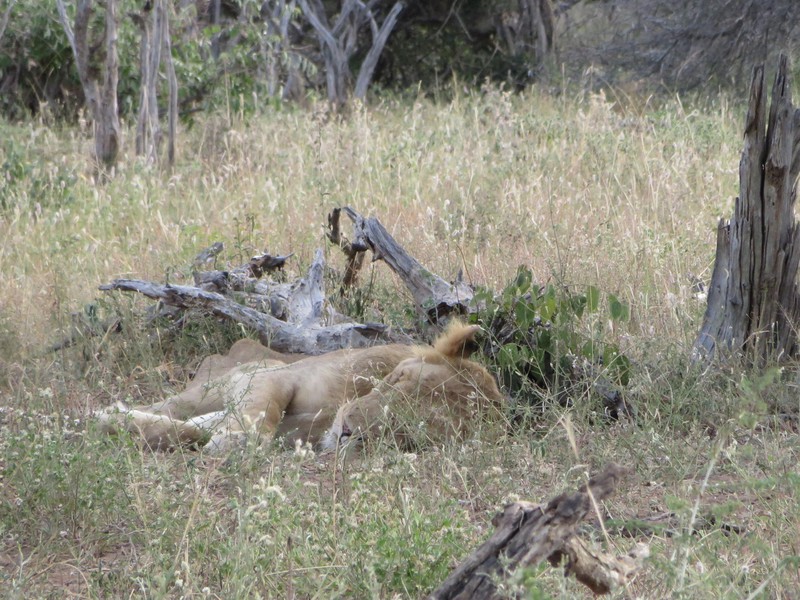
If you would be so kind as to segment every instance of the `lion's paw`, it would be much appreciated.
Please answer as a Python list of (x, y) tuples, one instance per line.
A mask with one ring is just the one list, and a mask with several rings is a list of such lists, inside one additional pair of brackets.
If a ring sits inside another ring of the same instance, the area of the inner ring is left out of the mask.
[(247, 443), (247, 435), (243, 432), (237, 432), (233, 433), (220, 433), (212, 436), (203, 448), (203, 452), (211, 456), (224, 456), (235, 450), (243, 450)]

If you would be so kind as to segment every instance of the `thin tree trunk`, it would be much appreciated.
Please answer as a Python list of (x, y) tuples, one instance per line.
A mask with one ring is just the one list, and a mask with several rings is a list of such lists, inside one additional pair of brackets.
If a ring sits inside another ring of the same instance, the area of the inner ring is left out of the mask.
[(137, 154), (146, 156), (148, 163), (159, 164), (163, 135), (158, 104), (158, 86), (160, 67), (164, 63), (168, 85), (168, 125), (167, 134), (168, 140), (167, 159), (170, 167), (174, 164), (177, 121), (178, 84), (172, 59), (168, 9), (165, 0), (156, 0), (150, 11), (134, 17), (140, 27), (142, 36), (140, 58), (141, 88), (137, 127), (136, 146)]
[(171, 38), (169, 20), (168, 14), (165, 14), (165, 18), (163, 30), (163, 43), (164, 59), (168, 84), (168, 147), (167, 151), (168, 165), (172, 167), (175, 161), (175, 151), (177, 130), (178, 112), (178, 84), (172, 54)]
[(375, 21), (370, 7), (357, 0), (345, 0), (333, 26), (329, 24), (323, 4), (320, 0), (299, 0), (299, 4), (304, 14), (316, 32), (325, 66), (325, 74), (329, 101), (338, 106), (344, 105), (348, 99), (352, 77), (348, 63), (358, 48), (358, 31), (367, 20), (371, 27), (373, 43), (360, 69), (354, 92), (355, 97), (364, 99), (380, 55), (403, 7), (401, 1), (395, 4), (379, 29)]
[(94, 156), (98, 164), (110, 169), (116, 162), (120, 145), (120, 131), (117, 96), (118, 72), (117, 33), (117, 0), (105, 0), (105, 28), (102, 43), (104, 50), (103, 64), (97, 64), (98, 53), (90, 54), (90, 49), (93, 45), (90, 39), (90, 26), (94, 8), (92, 0), (79, 0), (76, 7), (74, 30), (68, 18), (63, 0), (57, 0), (57, 8), (60, 20), (73, 52), (87, 107), (93, 120), (94, 132)]
[(397, 1), (379, 29), (377, 27), (370, 13), (370, 17), (373, 27), (373, 43), (359, 71), (354, 93), (355, 98), (363, 100), (366, 96), (367, 90), (370, 84), (376, 67), (381, 54), (390, 34), (394, 28), (400, 13), (403, 9), (403, 4)]
[(17, 0), (10, 0), (1, 20), (0, 21), (0, 39), (1, 41), (5, 32), (12, 10)]

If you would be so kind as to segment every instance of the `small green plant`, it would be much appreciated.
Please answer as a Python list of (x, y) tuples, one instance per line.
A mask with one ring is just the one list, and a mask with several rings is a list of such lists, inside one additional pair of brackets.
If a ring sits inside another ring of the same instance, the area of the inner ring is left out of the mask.
[[(629, 320), (629, 307), (612, 294), (607, 294), (603, 303), (603, 294), (596, 286), (590, 286), (582, 294), (551, 284), (541, 286), (534, 284), (530, 269), (522, 265), (513, 279), (498, 296), (485, 289), (479, 290), (475, 297), (481, 308), (472, 319), (491, 334), (488, 352), (504, 386), (516, 398), (532, 395), (541, 399), (543, 394), (557, 397), (563, 404), (570, 400), (564, 395), (577, 379), (601, 375), (616, 386), (626, 386), (630, 378), (631, 362), (615, 344), (606, 339), (607, 320), (613, 324)], [(600, 309), (607, 306), (606, 314)]]

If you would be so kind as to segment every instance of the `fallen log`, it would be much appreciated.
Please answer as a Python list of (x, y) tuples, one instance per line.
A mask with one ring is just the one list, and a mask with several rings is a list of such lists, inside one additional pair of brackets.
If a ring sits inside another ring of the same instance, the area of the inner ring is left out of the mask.
[(118, 279), (99, 287), (104, 291), (116, 290), (137, 292), (181, 309), (193, 309), (230, 319), (254, 330), (263, 344), (279, 352), (316, 355), (347, 347), (362, 347), (375, 345), (376, 341), (386, 343), (391, 339), (388, 326), (380, 324), (343, 323), (322, 327), (305, 327), (279, 320), (267, 314), (237, 303), (218, 293), (205, 291), (189, 286), (163, 285), (140, 280)]
[(522, 567), (535, 565), (545, 559), (555, 566), (565, 563), (565, 575), (573, 575), (597, 594), (603, 594), (628, 583), (639, 570), (647, 549), (640, 547), (634, 555), (619, 558), (591, 550), (586, 543), (576, 537), (576, 528), (596, 503), (610, 496), (619, 483), (624, 473), (622, 467), (612, 464), (574, 494), (564, 493), (552, 499), (545, 505), (537, 505), (527, 502), (516, 502), (507, 506), (493, 521), (496, 531), (489, 539), (471, 553), (430, 596), (428, 600), (475, 599), (489, 599), (501, 597), (498, 586), (508, 580), (516, 570)]
[(194, 310), (233, 320), (256, 332), (261, 342), (274, 350), (287, 353), (320, 354), (347, 347), (364, 347), (398, 340), (398, 336), (393, 334), (388, 326), (380, 324), (365, 324), (343, 321), (341, 316), (326, 307), (323, 280), (324, 262), (322, 252), (318, 251), (306, 277), (280, 289), (287, 293), (279, 298), (263, 296), (261, 300), (268, 308), (274, 303), (281, 303), (280, 312), (285, 321), (256, 308), (239, 303), (235, 299), (217, 292), (204, 290), (198, 287), (163, 284), (133, 279), (118, 279), (100, 286), (100, 290), (107, 291), (116, 290), (137, 292), (170, 306), (185, 310)]

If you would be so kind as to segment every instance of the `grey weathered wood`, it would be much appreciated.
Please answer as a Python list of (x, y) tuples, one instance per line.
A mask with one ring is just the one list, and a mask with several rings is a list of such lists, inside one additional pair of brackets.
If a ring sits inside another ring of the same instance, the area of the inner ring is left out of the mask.
[(746, 356), (751, 360), (762, 363), (769, 359), (793, 356), (796, 352), (796, 328), (800, 320), (800, 303), (797, 286), (797, 272), (800, 261), (800, 233), (794, 219), (797, 178), (800, 167), (800, 113), (792, 104), (787, 57), (780, 56), (768, 113), (763, 67), (756, 67), (752, 79), (739, 172), (740, 190), (730, 222), (720, 221), (717, 232), (717, 251), (703, 324), (694, 345), (693, 355), (696, 360), (708, 361), (715, 357), (725, 360), (733, 356)]
[(17, 0), (9, 0), (2, 18), (0, 18), (0, 41), (2, 41), (3, 36), (5, 32), (12, 10)]
[[(289, 284), (256, 283), (250, 298), (258, 297), (259, 302), (268, 304), (264, 310), (242, 304), (232, 297), (197, 287), (159, 284), (135, 279), (118, 279), (99, 287), (104, 291), (116, 290), (137, 292), (170, 306), (185, 310), (195, 310), (233, 320), (257, 332), (261, 342), (279, 352), (310, 354), (319, 354), (347, 347), (361, 347), (401, 340), (400, 336), (395, 336), (387, 326), (379, 324), (362, 324), (349, 321), (326, 307), (323, 281), (324, 261), (319, 250), (306, 277)], [(273, 316), (277, 312), (283, 319)]]
[(403, 9), (403, 4), (397, 1), (379, 28), (369, 7), (366, 12), (370, 22), (372, 34), (373, 42), (371, 47), (360, 67), (355, 86), (354, 93), (355, 98), (363, 100), (366, 98), (367, 91), (370, 84), (379, 59), (385, 45), (388, 40), (389, 36), (394, 28), (400, 13)]
[(610, 496), (619, 483), (624, 473), (623, 468), (612, 464), (574, 494), (564, 493), (549, 501), (545, 506), (520, 501), (509, 505), (492, 521), (496, 529), (490, 538), (470, 554), (430, 596), (428, 600), (477, 599), (499, 598), (498, 584), (504, 582), (520, 567), (535, 565), (545, 559), (556, 565), (567, 559), (567, 572), (573, 574), (596, 593), (608, 593), (614, 586), (624, 584), (638, 567), (634, 564), (589, 550), (575, 535), (577, 526), (592, 509), (592, 496), (597, 503)]
[(466, 314), (473, 311), (472, 301), (474, 293), (472, 287), (461, 281), (450, 283), (425, 268), (404, 249), (388, 232), (378, 219), (373, 217), (365, 218), (350, 207), (341, 209), (350, 217), (354, 224), (354, 239), (351, 243), (358, 247), (368, 247), (372, 250), (375, 260), (383, 260), (399, 276), (411, 293), (419, 312), (424, 315), (433, 323), (453, 314)]
[(358, 275), (363, 265), (365, 253), (368, 248), (364, 243), (361, 244), (353, 243), (341, 232), (341, 208), (335, 208), (328, 214), (328, 229), (326, 234), (330, 242), (341, 248), (347, 259), (347, 263), (344, 275), (342, 281), (342, 290), (352, 287), (357, 281)]
[(145, 155), (148, 161), (155, 164), (159, 162), (161, 144), (163, 137), (158, 104), (158, 85), (161, 78), (159, 73), (160, 65), (164, 63), (166, 80), (168, 84), (168, 116), (167, 159), (170, 166), (174, 164), (177, 123), (178, 84), (172, 59), (169, 25), (168, 4), (163, 0), (156, 0), (147, 4), (141, 14), (131, 13), (129, 15), (139, 27), (141, 31), (140, 66), (141, 92), (136, 131), (136, 154)]
[(339, 7), (339, 12), (332, 26), (326, 15), (325, 6), (321, 0), (299, 0), (300, 8), (317, 35), (320, 46), (320, 52), (325, 63), (325, 73), (329, 101), (333, 104), (340, 106), (344, 105), (348, 99), (352, 77), (350, 61), (359, 48), (360, 32), (363, 24), (369, 23), (372, 35), (372, 45), (361, 65), (355, 87), (355, 97), (364, 99), (380, 55), (403, 7), (401, 1), (395, 4), (379, 28), (372, 12), (373, 3), (364, 3), (359, 0), (344, 0)]
[(133, 291), (182, 309), (195, 309), (238, 322), (256, 331), (262, 344), (280, 352), (316, 355), (347, 347), (365, 347), (389, 341), (390, 335), (388, 327), (376, 324), (342, 323), (328, 326), (304, 327), (279, 320), (272, 316), (246, 306), (241, 305), (221, 294), (201, 290), (196, 287), (165, 285), (139, 280), (119, 279), (99, 287), (105, 291), (114, 290)]
[[(293, 253), (282, 256), (276, 256), (268, 253), (253, 256), (246, 264), (230, 270), (197, 271), (193, 273), (195, 284), (209, 291), (217, 291), (223, 293), (229, 290), (242, 291), (248, 289), (255, 289), (264, 284), (260, 279), (265, 273), (281, 270)], [(216, 256), (224, 249), (224, 243), (218, 242), (202, 252), (194, 259), (193, 267), (200, 267), (214, 260)]]

